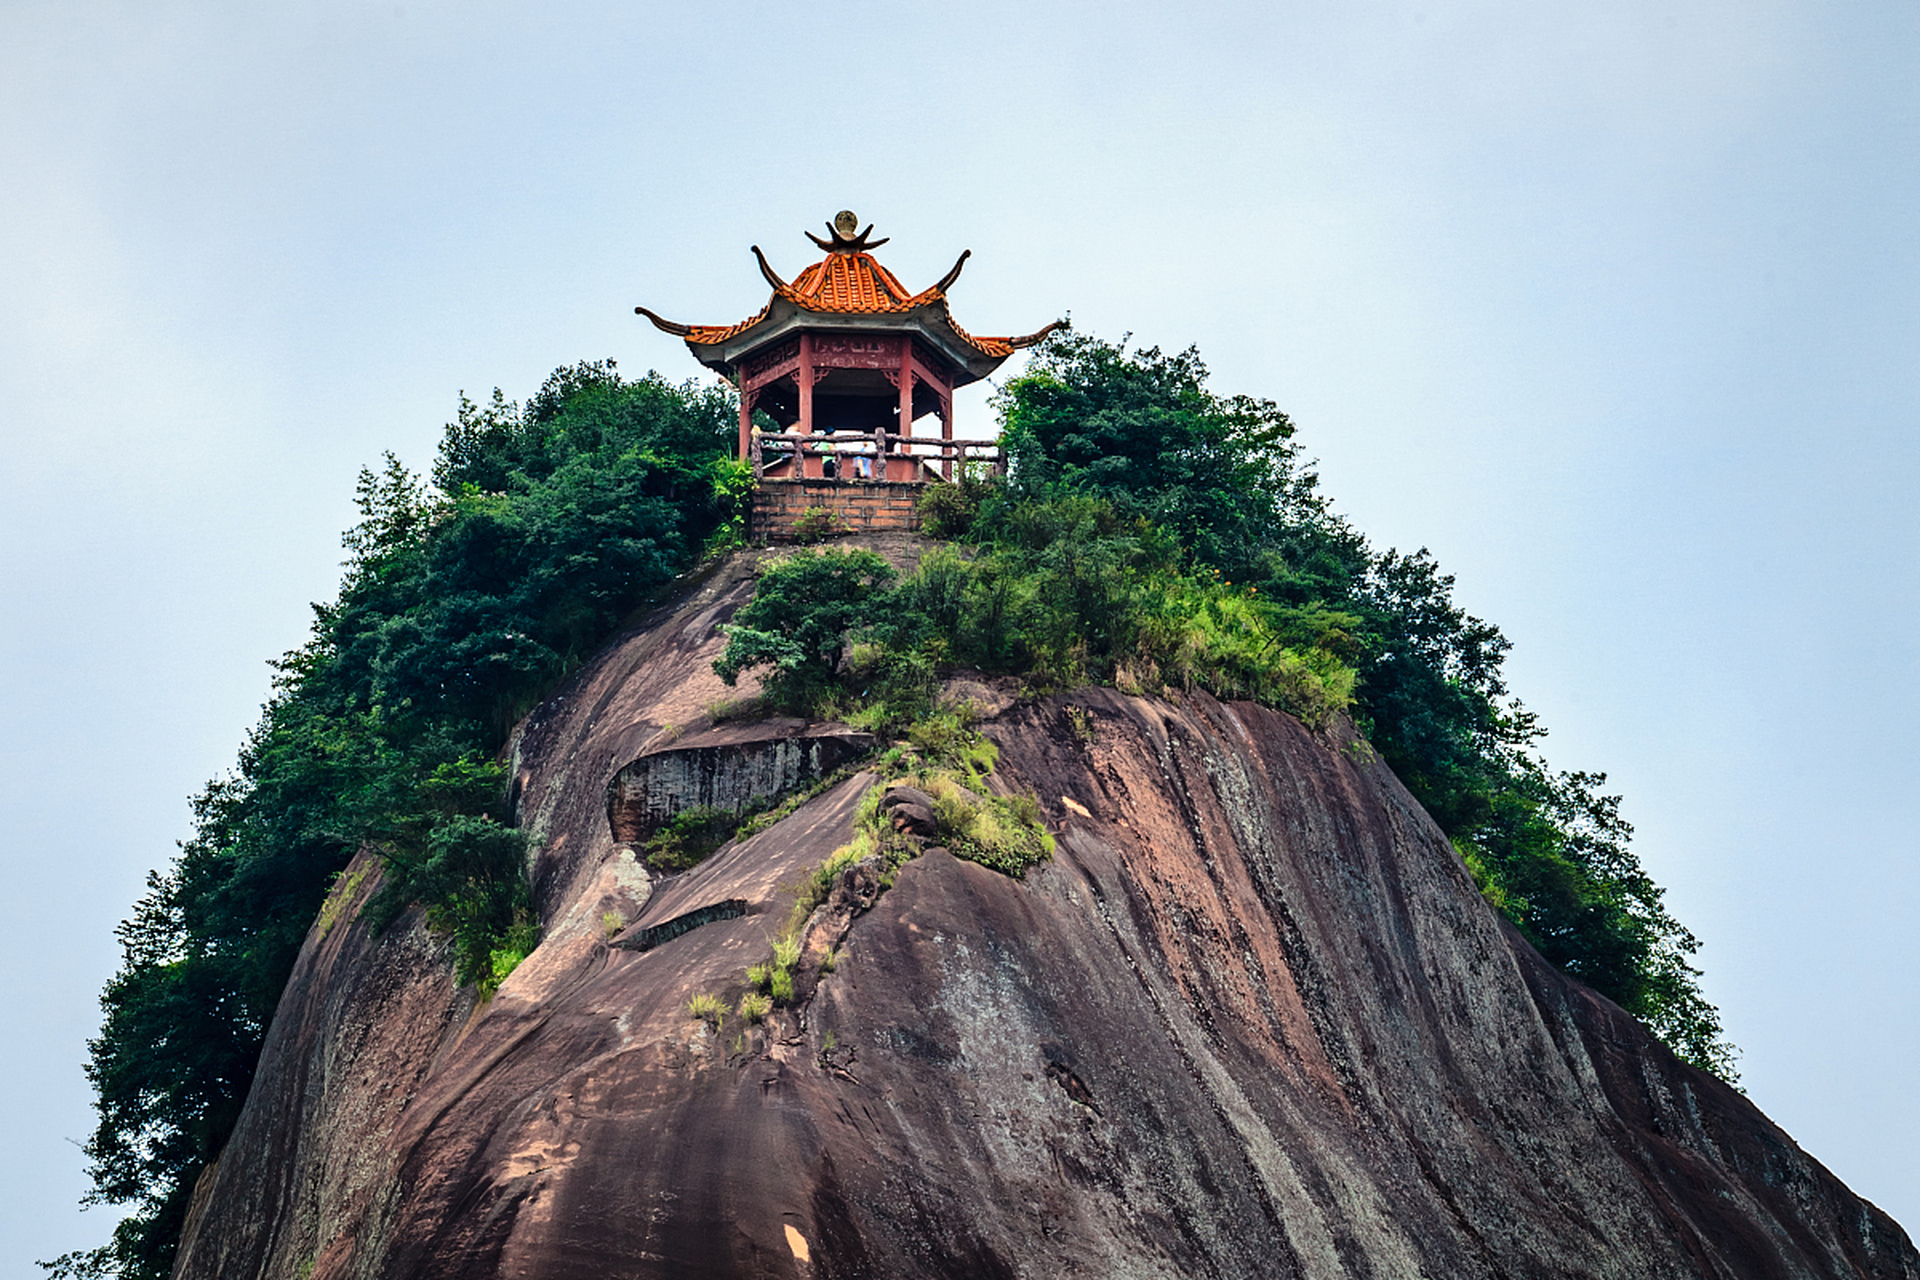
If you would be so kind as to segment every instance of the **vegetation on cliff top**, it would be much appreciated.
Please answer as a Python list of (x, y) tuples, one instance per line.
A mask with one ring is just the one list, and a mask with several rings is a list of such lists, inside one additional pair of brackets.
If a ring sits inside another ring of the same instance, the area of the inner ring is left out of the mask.
[(840, 716), (863, 728), (897, 728), (930, 711), (939, 672), (952, 667), (1019, 675), (1030, 689), (1065, 688), (1090, 681), (1109, 682), (1133, 693), (1199, 686), (1225, 698), (1248, 698), (1283, 707), (1315, 726), (1351, 705), (1356, 673), (1337, 652), (1344, 642), (1339, 616), (1320, 612), (1308, 618), (1224, 580), (1216, 569), (1191, 563), (1179, 544), (1142, 517), (1127, 517), (1105, 497), (1067, 494), (996, 501), (992, 509), (1000, 527), (969, 556), (944, 546), (930, 551), (904, 581), (871, 551), (798, 551), (764, 569), (754, 599), (727, 628), (728, 645), (714, 667), (730, 684), (743, 670), (760, 669), (764, 694), (777, 706), (811, 716)]
[[(1010, 481), (937, 488), (925, 506), (930, 531), (968, 545), (933, 553), (903, 582), (885, 564), (831, 553), (789, 557), (735, 621), (722, 670), (764, 669), (775, 701), (854, 716), (877, 728), (937, 722), (930, 695), (942, 666), (1021, 672), (1036, 688), (1094, 680), (1145, 691), (1196, 687), (1285, 707), (1313, 723), (1344, 709), (1454, 841), (1484, 891), (1552, 961), (1642, 1017), (1688, 1060), (1730, 1077), (1732, 1057), (1688, 959), (1697, 947), (1632, 855), (1627, 826), (1599, 774), (1553, 772), (1536, 752), (1542, 730), (1502, 682), (1503, 636), (1453, 603), (1451, 582), (1426, 553), (1377, 552), (1325, 503), (1298, 457), (1291, 423), (1271, 402), (1211, 394), (1198, 355), (1138, 351), (1067, 333), (1053, 338), (998, 398), (1013, 466)], [(558, 370), (527, 404), (462, 402), (427, 488), (393, 460), (363, 477), (340, 598), (317, 609), (313, 640), (278, 663), (277, 688), (232, 775), (194, 801), (195, 833), (120, 928), (125, 963), (103, 994), (106, 1022), (90, 1049), (102, 1123), (88, 1145), (98, 1202), (136, 1205), (108, 1246), (51, 1263), (55, 1275), (168, 1275), (192, 1185), (233, 1131), (275, 1005), (303, 938), (341, 869), (363, 848), (385, 863), (376, 921), (417, 902), (451, 939), (462, 981), (493, 982), (537, 941), (525, 874), (526, 834), (512, 827), (497, 755), (511, 725), (559, 678), (604, 643), (620, 619), (717, 541), (735, 537), (746, 475), (729, 457), (736, 410), (727, 391), (622, 379), (609, 363)]]

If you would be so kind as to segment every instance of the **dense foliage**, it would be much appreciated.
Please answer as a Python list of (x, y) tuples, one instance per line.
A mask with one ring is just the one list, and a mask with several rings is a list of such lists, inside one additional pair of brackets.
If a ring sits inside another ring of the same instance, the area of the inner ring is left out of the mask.
[(1192, 577), (1212, 570), (1266, 603), (1261, 617), (1292, 645), (1338, 653), (1358, 670), (1353, 717), (1374, 746), (1454, 841), (1485, 893), (1549, 959), (1648, 1022), (1683, 1058), (1731, 1079), (1734, 1058), (1688, 959), (1699, 944), (1671, 915), (1628, 846), (1631, 831), (1599, 773), (1551, 771), (1536, 752), (1544, 730), (1506, 688), (1500, 667), (1509, 644), (1495, 627), (1466, 614), (1452, 599), (1453, 582), (1426, 553), (1377, 552), (1319, 496), (1314, 475), (1299, 463), (1291, 422), (1268, 401), (1213, 396), (1196, 352), (1127, 351), (1089, 336), (1057, 335), (1000, 395), (1007, 443), (1016, 465), (1008, 488), (982, 505), (973, 536), (997, 545), (1037, 506), (1072, 496), (1094, 499), (1166, 531), (1179, 542), (1182, 568)]
[(745, 669), (760, 669), (763, 695), (779, 708), (810, 715), (838, 715), (865, 727), (901, 729), (929, 712), (938, 669), (953, 666), (1022, 676), (1030, 689), (1058, 688), (1099, 679), (1135, 692), (1199, 686), (1224, 697), (1249, 697), (1286, 707), (1315, 725), (1350, 704), (1355, 674), (1329, 645), (1325, 626), (1306, 644), (1287, 643), (1301, 631), (1297, 614), (1222, 581), (1216, 571), (1183, 569), (1177, 544), (1143, 518), (1124, 518), (1104, 498), (1069, 495), (998, 504), (996, 537), (968, 556), (937, 547), (901, 582), (885, 559), (869, 551), (798, 551), (764, 569), (753, 600), (737, 614), (715, 670), (731, 684)]
[(101, 1121), (89, 1145), (97, 1202), (136, 1204), (107, 1247), (53, 1263), (55, 1275), (167, 1276), (194, 1181), (233, 1130), (264, 1036), (299, 947), (337, 876), (360, 849), (378, 854), (386, 872), (373, 917), (381, 924), (416, 902), (450, 941), (460, 978), (488, 991), (537, 941), (525, 872), (527, 834), (511, 826), (498, 752), (508, 729), (543, 690), (591, 652), (642, 599), (686, 570), (709, 541), (733, 528), (745, 476), (728, 458), (736, 411), (725, 392), (622, 378), (609, 362), (559, 370), (523, 408), (503, 399), (463, 404), (444, 437), (430, 489), (389, 456), (382, 471), (361, 474), (359, 524), (344, 538), (351, 555), (338, 600), (318, 608), (312, 640), (279, 662), (275, 692), (230, 778), (213, 782), (194, 804), (195, 833), (120, 928), (125, 964), (104, 992), (105, 1026), (89, 1047)]

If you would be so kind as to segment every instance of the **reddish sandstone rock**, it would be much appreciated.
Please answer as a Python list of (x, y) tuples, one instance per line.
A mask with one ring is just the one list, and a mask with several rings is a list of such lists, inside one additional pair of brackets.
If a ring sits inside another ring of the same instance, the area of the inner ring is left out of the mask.
[(916, 789), (902, 787), (889, 790), (881, 803), (881, 811), (895, 830), (911, 835), (926, 838), (934, 837), (939, 830), (931, 798)]
[[(721, 570), (603, 654), (531, 717), (518, 742), (518, 812), (541, 843), (534, 874), (547, 939), (484, 1006), (453, 987), (446, 953), (411, 917), (377, 937), (348, 909), (310, 937), (281, 1005), (239, 1130), (203, 1186), (181, 1255), (180, 1277), (576, 1277), (941, 1276), (1920, 1277), (1920, 1262), (1901, 1228), (1840, 1184), (1736, 1092), (1679, 1062), (1633, 1018), (1547, 966), (1481, 899), (1448, 842), (1384, 767), (1279, 713), (1195, 696), (1176, 704), (1095, 691), (1015, 705), (984, 727), (1000, 746), (998, 781), (1039, 796), (1059, 842), (1055, 859), (1018, 882), (929, 850), (881, 893), (878, 863), (849, 869), (805, 934), (796, 1005), (758, 1024), (690, 1018), (690, 995), (741, 996), (746, 966), (766, 960), (801, 877), (843, 840), (868, 778), (851, 779), (685, 875), (653, 883), (607, 825), (612, 774), (724, 691), (705, 667), (749, 580), (738, 565)], [(623, 944), (642, 931), (735, 901), (745, 905), (639, 952)]]

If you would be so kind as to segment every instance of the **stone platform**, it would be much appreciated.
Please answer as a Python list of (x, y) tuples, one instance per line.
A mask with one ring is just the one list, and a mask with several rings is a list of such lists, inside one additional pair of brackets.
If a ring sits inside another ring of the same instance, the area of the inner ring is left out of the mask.
[(749, 537), (756, 542), (779, 543), (796, 541), (794, 525), (811, 512), (837, 521), (837, 527), (817, 532), (851, 532), (912, 531), (918, 528), (917, 500), (928, 487), (928, 482), (809, 478), (796, 480), (763, 480), (754, 491), (749, 522)]

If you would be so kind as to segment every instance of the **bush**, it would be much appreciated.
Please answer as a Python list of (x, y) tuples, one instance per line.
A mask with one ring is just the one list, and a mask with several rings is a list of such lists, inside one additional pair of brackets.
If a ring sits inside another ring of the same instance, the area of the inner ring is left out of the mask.
[(789, 533), (794, 542), (801, 544), (814, 544), (851, 532), (851, 526), (838, 514), (824, 507), (815, 506), (805, 509), (795, 520)]
[(974, 790), (949, 773), (919, 774), (914, 782), (931, 796), (940, 840), (957, 856), (1018, 879), (1031, 867), (1052, 857), (1054, 839), (1045, 832), (1037, 802), (1032, 796), (995, 796)]
[(729, 686), (746, 670), (762, 670), (762, 694), (775, 706), (804, 713), (812, 710), (834, 688), (843, 655), (860, 634), (874, 625), (896, 575), (889, 562), (872, 551), (818, 552), (801, 550), (769, 565), (760, 576), (754, 598), (724, 630), (728, 644), (713, 668)]
[(771, 973), (767, 991), (774, 1006), (784, 1007), (792, 1002), (795, 992), (794, 980), (791, 969), (776, 967)]
[(969, 533), (990, 490), (986, 482), (964, 472), (956, 482), (939, 481), (929, 485), (916, 501), (916, 512), (922, 533), (932, 538), (949, 539), (964, 537)]
[(650, 870), (661, 875), (675, 874), (692, 868), (710, 856), (732, 838), (745, 819), (745, 815), (729, 810), (695, 805), (676, 813), (650, 835), (640, 851), (641, 859)]
[(874, 642), (858, 642), (849, 649), (841, 682), (850, 696), (850, 706), (838, 709), (850, 727), (886, 735), (897, 734), (931, 713), (938, 687), (937, 665), (930, 654), (918, 649), (898, 649)]
[(725, 1012), (725, 1005), (719, 996), (705, 993), (692, 996), (687, 1003), (687, 1011), (693, 1019), (705, 1021), (717, 1033), (724, 1024)]
[(907, 727), (904, 736), (908, 745), (929, 767), (953, 771), (976, 782), (992, 772), (997, 762), (998, 751), (995, 743), (970, 729), (970, 715), (964, 707), (947, 706), (922, 717)]
[(490, 998), (504, 980), (531, 954), (540, 941), (541, 931), (537, 923), (523, 915), (507, 929), (502, 945), (490, 951), (490, 970), (487, 976), (478, 980), (478, 989), (483, 998)]
[(461, 983), (481, 983), (488, 993), (505, 974), (500, 967), (505, 955), (507, 972), (537, 944), (538, 926), (530, 921), (524, 870), (526, 834), (483, 815), (456, 814), (434, 828), (427, 838), (425, 856), (417, 860), (398, 850), (391, 856), (397, 871), (374, 906), (394, 914), (410, 900), (427, 901), (429, 923), (455, 940), (457, 975)]

